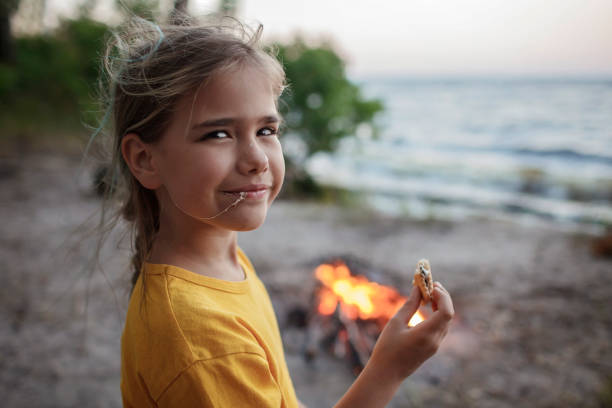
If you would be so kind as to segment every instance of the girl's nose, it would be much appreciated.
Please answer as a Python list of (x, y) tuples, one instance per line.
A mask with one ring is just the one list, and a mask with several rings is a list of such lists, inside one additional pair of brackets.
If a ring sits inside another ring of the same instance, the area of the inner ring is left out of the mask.
[(261, 173), (267, 170), (269, 165), (268, 157), (263, 147), (259, 144), (257, 140), (252, 140), (252, 139), (245, 142), (241, 149), (241, 151), (238, 160), (238, 166), (240, 171), (245, 174), (256, 174)]

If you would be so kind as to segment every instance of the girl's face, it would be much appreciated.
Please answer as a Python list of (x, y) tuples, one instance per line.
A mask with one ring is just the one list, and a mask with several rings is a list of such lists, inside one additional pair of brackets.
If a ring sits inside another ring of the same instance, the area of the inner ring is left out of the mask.
[[(199, 89), (195, 97), (185, 97), (178, 104), (168, 129), (152, 149), (152, 156), (162, 184), (156, 191), (161, 207), (162, 221), (169, 216), (172, 222), (180, 220), (201, 223), (232, 230), (251, 230), (260, 226), (265, 219), (268, 208), (281, 189), (285, 170), (281, 146), (278, 139), (279, 116), (276, 107), (275, 96), (268, 78), (258, 70), (250, 68), (238, 68), (229, 72), (216, 75), (213, 79)], [(209, 220), (201, 220), (218, 214), (227, 208), (239, 198), (241, 192), (246, 192), (246, 198), (219, 216)]]

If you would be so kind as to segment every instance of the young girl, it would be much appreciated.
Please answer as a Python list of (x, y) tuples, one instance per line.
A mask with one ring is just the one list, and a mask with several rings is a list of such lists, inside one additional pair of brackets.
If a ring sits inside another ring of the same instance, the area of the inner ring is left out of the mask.
[[(181, 25), (161, 27), (144, 21), (133, 21), (123, 33), (116, 35), (105, 58), (110, 81), (110, 98), (114, 137), (113, 160), (118, 173), (111, 185), (120, 185), (121, 213), (134, 227), (133, 287), (122, 339), (122, 394), (125, 407), (165, 406), (180, 407), (299, 407), (284, 357), (282, 342), (270, 300), (250, 261), (237, 245), (237, 232), (256, 229), (264, 222), (268, 209), (280, 190), (284, 175), (284, 161), (278, 131), (281, 121), (276, 104), (286, 82), (280, 62), (257, 47), (262, 27), (250, 35), (241, 25)], [(341, 407), (385, 407), (402, 381), (436, 351), (454, 314), (450, 296), (438, 282), (433, 297), (435, 312), (424, 322), (409, 330), (407, 323), (420, 304), (419, 290), (413, 290), (408, 300), (384, 329), (367, 366), (336, 406)]]

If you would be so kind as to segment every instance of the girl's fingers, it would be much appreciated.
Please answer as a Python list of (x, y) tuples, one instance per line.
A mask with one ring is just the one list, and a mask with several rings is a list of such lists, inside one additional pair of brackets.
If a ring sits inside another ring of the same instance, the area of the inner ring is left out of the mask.
[(454, 315), (454, 309), (450, 295), (445, 291), (438, 287), (434, 288), (432, 307), (435, 311), (430, 317), (415, 327), (420, 327), (424, 330), (427, 330), (433, 332), (438, 332), (441, 330), (445, 333), (448, 324)]
[(454, 307), (449, 293), (440, 285), (434, 288), (433, 299), (434, 300), (438, 310), (443, 317), (449, 320), (454, 316)]
[(439, 281), (435, 281), (434, 283), (434, 287), (436, 287), (440, 288), (440, 289), (448, 294), (450, 293), (443, 287), (443, 286)]
[(403, 324), (407, 323), (417, 310), (420, 304), (421, 300), (421, 295), (420, 291), (417, 287), (413, 287), (408, 299), (400, 309), (396, 313), (395, 317)]
[[(447, 290), (443, 287), (441, 283), (437, 281), (435, 281), (434, 284), (434, 292), (436, 288), (440, 290), (444, 293), (450, 296), (450, 295)], [(438, 310), (438, 306), (436, 300), (434, 299), (436, 298), (432, 299), (432, 308), (434, 312)]]

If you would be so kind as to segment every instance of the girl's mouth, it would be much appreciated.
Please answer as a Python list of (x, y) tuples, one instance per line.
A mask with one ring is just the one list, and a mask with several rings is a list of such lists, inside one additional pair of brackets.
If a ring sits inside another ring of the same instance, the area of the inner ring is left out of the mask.
[(243, 196), (246, 199), (260, 199), (266, 196), (267, 193), (269, 189), (266, 187), (264, 188), (260, 188), (251, 190), (237, 191), (227, 191), (224, 193), (230, 194), (234, 196), (239, 197)]
[(260, 190), (246, 191), (246, 199), (255, 199), (262, 198), (266, 195), (267, 189), (262, 189)]

